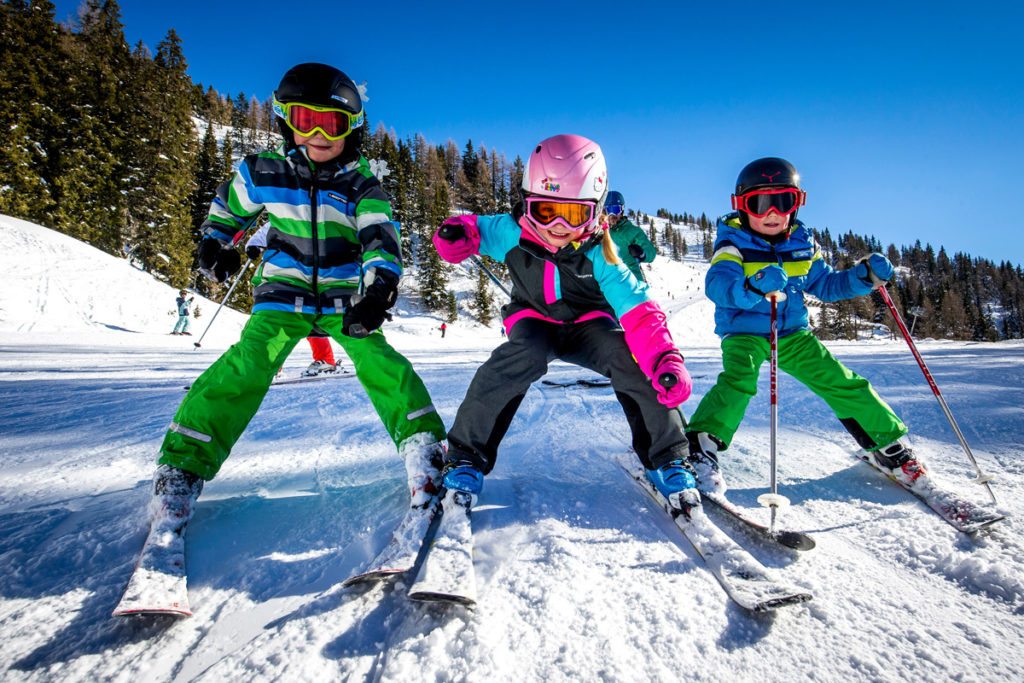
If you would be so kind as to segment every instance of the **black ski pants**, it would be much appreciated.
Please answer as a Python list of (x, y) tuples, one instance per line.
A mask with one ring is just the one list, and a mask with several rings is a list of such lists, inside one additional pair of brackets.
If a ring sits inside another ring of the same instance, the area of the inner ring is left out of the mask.
[(650, 381), (639, 368), (628, 348), (622, 329), (610, 318), (601, 318), (577, 324), (560, 324), (528, 318), (515, 323), (507, 342), (498, 347), (476, 373), (449, 433), (448, 462), (470, 462), (487, 474), (495, 465), (498, 447), (529, 387), (546, 374), (550, 361), (558, 359), (586, 368), (609, 378), (632, 432), (632, 445), (645, 467), (654, 469), (674, 459), (685, 459), (688, 455), (682, 415), (679, 410), (667, 408), (657, 401), (657, 394)]

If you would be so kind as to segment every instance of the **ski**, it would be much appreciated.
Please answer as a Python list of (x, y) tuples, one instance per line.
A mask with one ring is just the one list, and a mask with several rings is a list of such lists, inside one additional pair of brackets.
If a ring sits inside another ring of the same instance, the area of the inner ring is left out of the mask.
[[(323, 373), (313, 376), (306, 376), (288, 377), (276, 379), (271, 383), (271, 387), (276, 386), (305, 383), (333, 379), (342, 379), (356, 376), (355, 373), (351, 373), (346, 371), (341, 372), (327, 373)], [(188, 384), (183, 387), (185, 391), (189, 391), (192, 385)]]
[(588, 388), (596, 388), (607, 387), (611, 385), (610, 379), (602, 377), (595, 377), (573, 380), (568, 380), (564, 381), (558, 380), (542, 380), (543, 385), (555, 387), (569, 387), (580, 386)]
[(473, 545), (470, 508), (472, 503), (471, 495), (462, 491), (446, 491), (442, 500), (441, 520), (415, 582), (408, 594), (410, 599), (429, 602), (442, 602), (473, 606), (477, 600), (476, 580), (473, 565)]
[(185, 522), (168, 517), (154, 519), (137, 564), (121, 600), (112, 613), (114, 617), (145, 615), (167, 615), (187, 617), (192, 615), (187, 595), (185, 559)]
[(772, 577), (765, 567), (721, 530), (705, 515), (702, 506), (696, 506), (685, 513), (676, 510), (646, 477), (640, 464), (620, 458), (619, 463), (639, 486), (671, 516), (676, 525), (702, 558), (706, 566), (728, 595), (738, 606), (753, 612), (766, 612), (784, 606), (802, 603), (812, 599), (812, 594), (804, 590), (788, 586)]
[(967, 500), (939, 484), (928, 474), (919, 477), (912, 486), (908, 486), (875, 463), (867, 452), (857, 453), (858, 458), (919, 499), (944, 520), (959, 531), (969, 534), (979, 531), (1005, 518), (1003, 514)]
[(429, 529), (440, 506), (440, 499), (435, 494), (424, 504), (410, 507), (394, 531), (389, 542), (361, 572), (350, 577), (342, 583), (343, 587), (384, 580), (407, 573), (413, 568)]
[(333, 379), (339, 379), (355, 377), (355, 373), (351, 373), (346, 371), (334, 372), (322, 373), (317, 375), (309, 376), (287, 377), (274, 380), (270, 386), (276, 386), (303, 383)]
[(812, 537), (804, 533), (790, 530), (771, 530), (769, 526), (753, 518), (748, 512), (731, 501), (723, 494), (701, 492), (702, 499), (710, 502), (720, 509), (728, 514), (758, 536), (777, 543), (788, 548), (801, 551), (812, 550), (816, 544)]

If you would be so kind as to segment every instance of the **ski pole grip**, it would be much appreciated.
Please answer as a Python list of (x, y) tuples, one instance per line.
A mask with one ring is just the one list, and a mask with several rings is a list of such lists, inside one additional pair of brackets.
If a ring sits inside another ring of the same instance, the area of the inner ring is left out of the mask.
[(870, 281), (874, 290), (886, 285), (887, 281), (878, 277), (873, 270), (870, 264), (869, 257), (863, 257), (857, 261), (855, 265), (863, 263), (866, 269)]
[(770, 301), (770, 300), (775, 299), (776, 302), (780, 302), (784, 301), (787, 297), (784, 291), (780, 290), (776, 290), (765, 294), (765, 298)]
[(670, 389), (675, 386), (678, 382), (678, 378), (675, 374), (668, 372), (661, 374), (658, 379), (659, 384), (667, 389)]

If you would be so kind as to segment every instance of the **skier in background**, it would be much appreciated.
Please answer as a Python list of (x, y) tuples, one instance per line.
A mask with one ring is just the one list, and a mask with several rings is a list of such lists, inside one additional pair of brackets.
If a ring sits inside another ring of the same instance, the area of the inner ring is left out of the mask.
[(433, 239), (442, 259), (456, 264), (478, 253), (507, 264), (513, 285), (511, 302), (501, 309), (509, 340), (498, 347), (475, 374), (448, 436), (449, 449), (443, 480), (448, 492), (463, 491), (475, 499), (483, 487), (483, 476), (493, 468), (500, 443), (530, 385), (546, 373), (549, 362), (557, 358), (596, 371), (610, 379), (633, 433), (633, 446), (653, 482), (680, 510), (699, 503), (680, 412), (674, 409), (690, 396), (691, 378), (665, 324), (665, 316), (640, 282), (623, 266), (602, 220), (602, 209), (607, 191), (607, 170), (602, 151), (596, 143), (577, 135), (559, 135), (540, 142), (528, 159), (522, 183), (522, 198), (511, 215), (466, 215), (447, 218)]
[(640, 282), (646, 282), (646, 278), (639, 264), (653, 262), (657, 254), (656, 248), (643, 230), (631, 222), (625, 215), (625, 201), (623, 195), (616, 191), (610, 191), (606, 200), (605, 209), (610, 234), (615, 244), (621, 259)]
[(810, 331), (804, 291), (823, 301), (839, 301), (869, 294), (873, 288), (871, 275), (888, 282), (895, 268), (885, 256), (876, 252), (859, 260), (851, 270), (835, 271), (826, 263), (809, 229), (795, 217), (807, 198), (794, 165), (783, 159), (771, 157), (754, 160), (740, 171), (732, 200), (735, 211), (720, 218), (704, 291), (715, 304), (716, 333), (721, 337), (723, 370), (714, 386), (704, 397), (690, 420), (687, 432), (693, 463), (701, 490), (724, 492), (727, 488), (718, 464), (718, 454), (728, 448), (756, 390), (760, 365), (769, 358), (770, 310), (769, 293), (782, 292), (778, 305), (778, 366), (824, 399), (848, 431), (879, 465), (908, 487), (926, 474), (923, 464), (900, 440), (908, 429), (868, 382), (842, 365)]
[(176, 299), (176, 303), (178, 311), (178, 319), (171, 334), (174, 335), (184, 335), (191, 336), (190, 329), (190, 316), (191, 318), (190, 306), (194, 300), (194, 296), (187, 296), (187, 290), (179, 290), (179, 295)]
[(442, 322), (439, 328), (439, 329), (441, 333), (441, 337), (444, 338), (446, 334), (446, 332), (447, 326), (445, 322)]
[[(329, 339), (329, 335), (314, 327), (307, 339), (312, 352), (312, 363), (300, 374), (304, 377), (309, 377), (334, 373), (342, 371), (340, 364), (336, 362)], [(260, 260), (266, 247), (267, 234), (271, 225), (267, 223), (254, 232), (245, 243), (245, 252), (250, 261), (256, 262)], [(277, 376), (281, 376), (282, 372), (279, 368)]]
[(364, 123), (362, 101), (356, 85), (343, 72), (324, 64), (306, 63), (288, 70), (274, 94), (274, 110), (284, 141), (276, 150), (247, 156), (231, 179), (219, 186), (203, 229), (198, 258), (201, 273), (221, 283), (241, 268), (241, 258), (234, 246), (243, 237), (239, 234), (266, 212), (270, 226), (262, 262), (254, 277), (254, 307), (240, 339), (195, 381), (176, 413), (163, 441), (154, 483), (155, 514), (188, 520), (204, 482), (213, 479), (260, 405), (274, 376), (296, 344), (317, 328), (331, 335), (346, 351), (360, 381), (406, 465), (414, 505), (428, 502), (443, 453), (444, 426), (424, 385), (407, 359), (392, 348), (379, 329), (396, 301), (402, 268), (400, 240), (388, 199), (360, 152)]

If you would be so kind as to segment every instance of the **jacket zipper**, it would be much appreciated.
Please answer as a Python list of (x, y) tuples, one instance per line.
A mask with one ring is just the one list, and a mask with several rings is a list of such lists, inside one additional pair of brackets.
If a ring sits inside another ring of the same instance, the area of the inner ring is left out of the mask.
[[(785, 329), (785, 303), (786, 299), (784, 299), (778, 303), (778, 329), (781, 330)], [(776, 257), (777, 263), (784, 271), (785, 269), (784, 264), (780, 254), (779, 254), (774, 245), (772, 245), (772, 250)], [(785, 286), (782, 291), (788, 300), (788, 295), (785, 291), (786, 287)]]
[(315, 172), (312, 176), (310, 189), (311, 223), (312, 239), (314, 251), (313, 258), (313, 264), (312, 287), (314, 296), (316, 301), (315, 306), (315, 314), (318, 316), (322, 314), (321, 303), (318, 288), (319, 255), (320, 249), (318, 236), (317, 219), (317, 180)]

